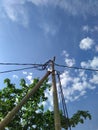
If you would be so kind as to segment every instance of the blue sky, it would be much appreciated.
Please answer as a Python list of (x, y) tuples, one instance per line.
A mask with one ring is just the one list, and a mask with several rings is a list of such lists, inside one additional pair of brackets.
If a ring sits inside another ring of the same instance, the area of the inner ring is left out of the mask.
[[(56, 56), (56, 61), (57, 63), (69, 66), (75, 66), (94, 69), (98, 69), (98, 9), (98, 0), (74, 0), (76, 1), (68, 0), (61, 0), (63, 1), (55, 0), (56, 1), (50, 0), (6, 0), (1, 0), (0, 3), (0, 63), (10, 62), (13, 63), (44, 63), (50, 59), (54, 56)], [(56, 68), (63, 73), (61, 75), (61, 80), (70, 116), (78, 110), (89, 110), (92, 115), (92, 121), (87, 120), (85, 124), (76, 126), (75, 130), (98, 130), (98, 122), (97, 124), (98, 116), (98, 106), (97, 102), (98, 92), (98, 72), (91, 72), (80, 70), (74, 70), (66, 68), (67, 69), (61, 68)], [(25, 71), (15, 72), (12, 73), (0, 74), (0, 84), (1, 88), (4, 87), (3, 80), (6, 78), (10, 78), (12, 82), (16, 83), (19, 82), (19, 79), (25, 77), (30, 83), (34, 77), (39, 77), (44, 73), (32, 70)], [(0, 66), (0, 72), (5, 70), (16, 69), (20, 66)], [(51, 97), (48, 92), (46, 94), (50, 97), (49, 101), (51, 101)], [(52, 103), (50, 103), (50, 110)]]

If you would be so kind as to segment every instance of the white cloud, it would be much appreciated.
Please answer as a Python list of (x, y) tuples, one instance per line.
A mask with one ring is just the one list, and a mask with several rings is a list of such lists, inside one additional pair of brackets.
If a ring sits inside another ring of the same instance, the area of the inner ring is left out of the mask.
[(80, 41), (80, 46), (79, 44), (80, 48), (80, 49), (85, 50), (91, 49), (94, 44), (94, 40), (88, 37), (85, 38)]
[(74, 65), (75, 63), (75, 59), (74, 58), (70, 58), (69, 53), (68, 55), (67, 51), (63, 50), (62, 54), (63, 54), (65, 58), (64, 57), (65, 61), (65, 64), (70, 67)]
[(22, 74), (27, 75), (27, 72), (25, 71), (22, 72), (24, 73)]
[[(27, 3), (30, 3), (36, 6), (46, 6), (44, 7), (50, 6), (54, 7), (56, 6), (62, 9), (67, 13), (71, 15), (81, 15), (85, 16), (89, 14), (90, 15), (94, 15), (92, 16), (98, 15), (98, 1), (93, 1), (89, 0), (84, 2), (85, 1), (77, 0), (74, 1), (70, 0), (54, 0), (56, 1), (52, 0), (1, 0), (2, 8), (3, 9), (2, 11), (3, 15), (5, 11), (5, 13), (12, 21), (20, 23), (24, 25), (25, 26), (27, 26), (29, 22), (29, 20), (28, 9), (26, 7)], [(98, 29), (97, 27), (96, 27), (95, 28), (97, 31)], [(87, 30), (86, 27), (85, 29)]]
[(68, 14), (76, 15), (80, 14), (85, 16), (87, 14), (93, 15), (97, 15), (98, 8), (97, 4), (98, 6), (98, 1), (91, 1), (89, 0), (85, 2), (80, 0), (74, 0), (76, 1), (68, 0), (60, 0), (62, 1), (58, 0), (53, 1), (55, 0), (27, 0), (30, 1), (37, 6), (43, 5), (46, 6), (50, 5), (55, 6), (57, 6), (64, 10), (66, 10), (64, 11), (70, 13)]
[(90, 66), (93, 68), (98, 68), (98, 57), (94, 57), (92, 61), (90, 61)]
[[(92, 90), (96, 88), (96, 84), (98, 84), (98, 73), (95, 73), (97, 72), (90, 74), (92, 75), (88, 75), (85, 70), (75, 70), (71, 71), (68, 69), (66, 70), (60, 75), (62, 87), (63, 87), (64, 97), (65, 95), (66, 102), (78, 100), (82, 97), (85, 97), (88, 90)], [(96, 69), (98, 66), (98, 57), (93, 57), (93, 59), (91, 60), (86, 61), (82, 61), (81, 64), (82, 67), (91, 68), (95, 67)], [(68, 59), (69, 58), (69, 54), (65, 51), (63, 51), (63, 53), (66, 59), (66, 55)]]
[(22, 71), (23, 75), (25, 75), (27, 80), (28, 80), (30, 84), (33, 83), (33, 74), (34, 73), (30, 72), (23, 71), (23, 73)]
[(65, 72), (60, 75), (62, 85), (67, 86), (67, 85), (71, 80), (72, 82), (72, 79), (69, 75), (69, 71), (63, 71)]
[(67, 12), (73, 15), (81, 15), (86, 16), (88, 14), (93, 15), (97, 15), (96, 10), (98, 10), (98, 6), (95, 7), (95, 5), (98, 5), (98, 2), (97, 1), (93, 1), (91, 2), (90, 0), (83, 2), (85, 1), (77, 0), (74, 1), (70, 0), (61, 0), (63, 1), (58, 1), (58, 6), (59, 6)]
[(66, 56), (64, 57), (69, 57), (69, 55), (66, 50), (63, 50), (62, 55)]
[(81, 72), (82, 74), (82, 77), (78, 76), (80, 75), (79, 72), (79, 71), (74, 75), (77, 75), (73, 77), (71, 73), (68, 73), (66, 76), (66, 70), (63, 74), (62, 72), (61, 79), (61, 81), (62, 85), (65, 98), (67, 102), (70, 101), (74, 101), (78, 99), (83, 96), (85, 96), (86, 93), (88, 89), (92, 89), (91, 90), (95, 89), (95, 86), (91, 84), (91, 81), (88, 81), (88, 77), (87, 76), (83, 71), (83, 74), (81, 70), (80, 74)]
[(90, 79), (90, 81), (91, 83), (98, 84), (98, 73), (94, 73), (93, 76), (94, 77)]
[(84, 25), (82, 28), (83, 31), (86, 32), (98, 32), (98, 25), (94, 25), (93, 27), (87, 26), (89, 25)]
[(95, 46), (95, 51), (98, 52), (98, 45)]
[[(81, 67), (94, 69), (98, 70), (98, 57), (94, 56), (92, 60), (84, 61), (81, 62)], [(92, 73), (92, 77), (90, 78), (89, 82), (94, 84), (98, 84), (98, 72), (96, 71)]]
[(17, 75), (13, 75), (13, 78), (18, 79), (18, 76)]
[(83, 61), (79, 64), (81, 64), (81, 67), (85, 68), (89, 68), (90, 66), (90, 62), (89, 64), (90, 61), (87, 62)]
[[(47, 98), (48, 98), (47, 101), (44, 101), (39, 104), (40, 105), (44, 105), (44, 107), (45, 109), (43, 110), (48, 110), (53, 111), (53, 91), (54, 90), (50, 89), (50, 92), (47, 88), (44, 93)], [(53, 88), (52, 86), (51, 88)]]
[(33, 79), (32, 78), (31, 74), (30, 76), (29, 74), (26, 78), (29, 80)]
[(98, 31), (98, 25), (96, 26), (94, 26), (94, 30), (97, 31)]
[(89, 27), (88, 25), (84, 25), (82, 29), (84, 29), (82, 30), (88, 32), (90, 28)]
[(27, 10), (26, 9), (24, 5), (25, 4), (25, 0), (20, 0), (22, 1), (18, 0), (17, 1), (13, 0), (15, 1), (8, 0), (4, 0), (2, 1), (3, 11), (4, 11), (6, 16), (10, 18), (13, 22), (17, 22), (24, 25), (26, 27), (27, 26), (29, 21), (28, 16)]
[(31, 2), (37, 6), (42, 5), (47, 5), (49, 1), (47, 0), (28, 0), (26, 1)]
[(98, 57), (94, 56), (92, 60), (84, 61), (81, 62), (81, 67), (91, 68), (96, 69), (98, 68)]
[(74, 65), (75, 64), (75, 60), (73, 59), (66, 58), (65, 61), (66, 65), (70, 67)]
[(50, 91), (48, 90), (45, 91), (45, 96), (49, 98), (48, 99), (47, 102), (43, 102), (44, 104), (45, 105), (49, 107), (47, 109), (52, 111), (53, 109), (53, 96), (52, 92), (53, 94), (52, 90), (52, 88)]
[(86, 16), (87, 14), (94, 15), (98, 15), (97, 13), (98, 9), (98, 1), (90, 1), (90, 0), (83, 2), (85, 1), (77, 0), (74, 1), (70, 0), (60, 0), (62, 1), (58, 0), (53, 1), (55, 0), (27, 0), (30, 1), (34, 4), (38, 6), (42, 5), (46, 6), (50, 5), (55, 6), (57, 6), (64, 10), (66, 11), (64, 12), (66, 12), (73, 15), (81, 15)]
[(33, 76), (32, 75), (34, 74), (30, 72), (29, 75)]
[(33, 79), (32, 75), (27, 75), (26, 78), (30, 83), (33, 83)]
[(42, 30), (44, 31), (45, 35), (50, 34), (53, 36), (56, 34), (58, 30), (56, 26), (52, 24), (47, 23), (43, 23), (39, 25)]

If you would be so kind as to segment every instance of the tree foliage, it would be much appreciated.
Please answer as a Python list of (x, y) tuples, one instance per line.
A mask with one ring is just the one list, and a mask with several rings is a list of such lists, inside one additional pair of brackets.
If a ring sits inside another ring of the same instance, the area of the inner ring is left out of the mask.
[[(28, 101), (22, 108), (15, 116), (14, 118), (5, 129), (6, 130), (54, 130), (54, 112), (49, 110), (45, 111), (42, 102), (47, 100), (47, 98), (45, 95), (45, 91), (51, 87), (48, 83), (46, 79), (39, 89)], [(27, 85), (25, 80), (23, 79), (21, 79), (20, 84), (21, 87), (18, 88), (15, 86), (16, 85), (11, 83), (10, 79), (5, 79), (4, 82), (6, 85), (6, 87), (1, 90), (0, 91), (0, 120), (2, 120), (7, 114), (7, 113), (11, 111), (13, 107), (15, 107), (30, 90), (38, 83), (39, 79), (34, 78), (33, 83), (29, 85)], [(71, 118), (67, 119), (64, 117), (62, 113), (61, 114), (61, 122), (62, 128), (64, 128), (67, 130), (68, 127), (70, 126), (74, 127), (79, 123), (84, 123), (84, 119), (88, 118), (91, 119), (91, 116), (88, 111), (77, 111)]]

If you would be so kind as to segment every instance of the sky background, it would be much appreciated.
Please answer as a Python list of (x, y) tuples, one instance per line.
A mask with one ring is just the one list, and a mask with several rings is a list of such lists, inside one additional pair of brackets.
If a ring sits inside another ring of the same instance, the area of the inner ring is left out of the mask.
[[(56, 63), (69, 66), (70, 67), (76, 66), (85, 68), (98, 69), (98, 0), (74, 0), (76, 1), (68, 0), (20, 0), (0, 0), (0, 63), (44, 63), (55, 56), (56, 56)], [(89, 110), (92, 116), (92, 121), (87, 120), (83, 125), (79, 125), (71, 130), (98, 130), (98, 105), (97, 101), (98, 93), (98, 71), (93, 71), (77, 70), (57, 67), (55, 68), (61, 72), (61, 81), (63, 88), (63, 90), (67, 104), (69, 115), (70, 116), (78, 110)], [(32, 69), (33, 70), (28, 70), (16, 72), (2, 74), (0, 73), (0, 89), (4, 88), (3, 80), (6, 78), (10, 78), (13, 83), (19, 84), (19, 80), (24, 77), (28, 82), (32, 82), (33, 77), (40, 77), (46, 72), (40, 72), (36, 70)], [(23, 68), (25, 66), (4, 66), (0, 65), (0, 72), (1, 72), (7, 70)], [(51, 100), (52, 96), (50, 91), (45, 94), (48, 95), (49, 99), (50, 109), (52, 104)]]

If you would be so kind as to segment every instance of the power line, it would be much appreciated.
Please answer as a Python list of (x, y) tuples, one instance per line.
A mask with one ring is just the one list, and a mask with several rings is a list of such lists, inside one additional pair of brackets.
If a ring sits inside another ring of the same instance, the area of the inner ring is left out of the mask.
[[(11, 66), (9, 65), (22, 66), (20, 65), (25, 66), (33, 66), (40, 67), (44, 65), (45, 64), (40, 64), (26, 63), (0, 63), (0, 65), (6, 65)], [(66, 68), (74, 69), (78, 69), (90, 71), (98, 71), (98, 69), (84, 68), (80, 67), (72, 66), (63, 65), (55, 63), (56, 66)], [(48, 64), (50, 61), (49, 59)], [(46, 61), (46, 63), (47, 63), (47, 62)]]
[(29, 67), (27, 68), (15, 69), (11, 70), (1, 71), (0, 74), (5, 73), (14, 72), (15, 71), (19, 71), (29, 69), (35, 68), (33, 67)]
[(76, 69), (84, 70), (91, 71), (98, 71), (98, 69), (85, 68), (73, 66), (70, 66), (62, 65), (55, 63), (56, 66), (65, 68)]
[(34, 66), (42, 66), (44, 64), (38, 64), (26, 63), (0, 63), (0, 65), (18, 65), (29, 66), (27, 65)]
[[(32, 64), (33, 65), (30, 67), (17, 69), (10, 70), (2, 71), (1, 70), (0, 74), (3, 73), (7, 73), (11, 72), (24, 70), (29, 69), (35, 68), (36, 69), (40, 71), (44, 70), (48, 68), (48, 63), (49, 65), (50, 60), (45, 63), (43, 64)], [(2, 65), (32, 65), (30, 64), (26, 64), (14, 63), (2, 63)]]
[[(6, 73), (15, 71), (19, 71), (27, 69), (37, 68), (35, 69), (42, 71), (40, 70), (44, 70), (48, 68), (49, 66), (49, 64), (51, 60), (50, 60), (48, 61), (47, 62), (43, 64), (39, 64), (27, 63), (0, 63), (0, 65), (2, 65), (7, 66), (5, 65), (11, 66), (9, 65), (13, 66), (11, 65), (20, 66), (30, 66), (32, 67), (18, 69), (13, 70), (9, 70), (0, 72), (1, 73)], [(64, 68), (76, 69), (80, 70), (79, 69), (81, 70), (92, 71), (98, 71), (98, 69), (85, 68), (73, 66), (62, 65), (60, 64), (54, 63), (55, 65), (56, 66)]]

